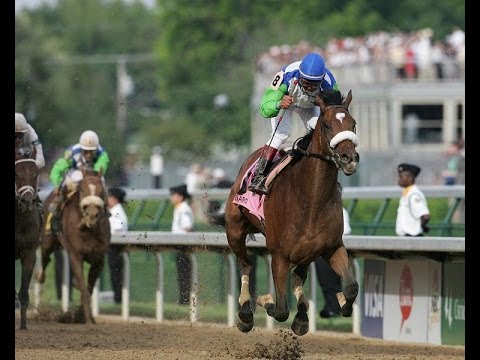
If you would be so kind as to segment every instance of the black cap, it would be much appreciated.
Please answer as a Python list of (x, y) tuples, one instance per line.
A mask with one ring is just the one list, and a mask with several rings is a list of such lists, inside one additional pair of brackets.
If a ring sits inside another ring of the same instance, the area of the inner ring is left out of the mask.
[(412, 164), (403, 163), (398, 165), (398, 171), (399, 173), (405, 171), (409, 172), (415, 177), (417, 177), (421, 170), (421, 168), (417, 166)]
[(116, 198), (120, 203), (124, 203), (126, 194), (125, 190), (122, 189), (118, 187), (110, 187), (108, 190), (109, 197), (110, 196), (112, 196)]
[(171, 193), (171, 194), (175, 193), (180, 195), (187, 199), (190, 198), (191, 198), (191, 194), (188, 193), (186, 184), (182, 184), (177, 186), (172, 187), (169, 189)]

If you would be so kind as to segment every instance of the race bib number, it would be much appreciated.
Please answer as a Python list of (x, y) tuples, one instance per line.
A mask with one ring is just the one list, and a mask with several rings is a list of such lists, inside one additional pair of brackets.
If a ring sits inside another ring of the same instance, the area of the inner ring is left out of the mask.
[(271, 83), (270, 88), (274, 90), (278, 90), (279, 86), (282, 84), (284, 73), (283, 71), (279, 71), (274, 77)]

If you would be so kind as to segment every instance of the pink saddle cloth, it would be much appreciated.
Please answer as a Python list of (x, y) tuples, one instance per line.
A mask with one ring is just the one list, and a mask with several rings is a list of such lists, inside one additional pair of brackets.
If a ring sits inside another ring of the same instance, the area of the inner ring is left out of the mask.
[[(260, 195), (248, 190), (248, 187), (252, 181), (255, 174), (255, 169), (258, 162), (258, 158), (247, 170), (243, 176), (241, 184), (245, 184), (243, 183), (246, 182), (247, 191), (242, 194), (236, 194), (233, 200), (233, 203), (244, 207), (261, 221), (265, 221), (264, 210), (264, 206), (265, 195)], [(277, 153), (273, 161), (277, 161), (281, 156)]]

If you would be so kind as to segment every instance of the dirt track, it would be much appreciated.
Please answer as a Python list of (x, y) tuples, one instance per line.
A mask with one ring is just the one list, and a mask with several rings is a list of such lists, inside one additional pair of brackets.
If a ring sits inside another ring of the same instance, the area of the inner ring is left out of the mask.
[(465, 348), (460, 346), (441, 346), (387, 342), (344, 333), (318, 332), (300, 337), (294, 336), (290, 330), (270, 330), (254, 328), (250, 333), (244, 334), (237, 329), (224, 326), (199, 324), (194, 325), (166, 322), (160, 324), (152, 320), (134, 320), (127, 323), (117, 318), (99, 316), (95, 325), (73, 324), (65, 324), (52, 321), (29, 319), (27, 332), (18, 330), (18, 319), (15, 331), (15, 348), (16, 360), (54, 359), (81, 360), (147, 360), (172, 359), (183, 360), (216, 359), (261, 359), (290, 360), (337, 359), (341, 360), (356, 359), (382, 360), (465, 359)]

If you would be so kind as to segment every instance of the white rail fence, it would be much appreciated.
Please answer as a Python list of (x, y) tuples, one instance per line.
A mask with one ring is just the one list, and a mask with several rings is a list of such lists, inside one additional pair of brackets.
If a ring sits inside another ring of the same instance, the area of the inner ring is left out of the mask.
[[(180, 245), (191, 246), (193, 250), (190, 256), (192, 263), (192, 287), (190, 297), (190, 320), (193, 324), (198, 321), (199, 307), (198, 291), (199, 277), (195, 248), (199, 248), (213, 251), (223, 248), (227, 251), (228, 245), (225, 233), (209, 233), (195, 232), (187, 234), (173, 234), (169, 232), (153, 231), (133, 231), (112, 235), (112, 244), (128, 245), (129, 249), (143, 249), (158, 246), (162, 249), (154, 250), (156, 261), (158, 282), (156, 288), (156, 320), (161, 322), (164, 318), (164, 272), (162, 251)], [(463, 256), (465, 251), (465, 237), (406, 237), (384, 236), (364, 236), (348, 235), (344, 237), (345, 246), (351, 251), (366, 252), (385, 251), (383, 252), (445, 253)], [(233, 253), (226, 251), (229, 282), (227, 292), (227, 325), (235, 326), (238, 298), (237, 280), (238, 270), (236, 259)], [(123, 251), (124, 273), (122, 292), (121, 315), (124, 320), (129, 320), (130, 284), (130, 272), (129, 251)], [(309, 271), (310, 291), (308, 295), (309, 303), (309, 332), (316, 332), (316, 300), (317, 279), (313, 262)], [(67, 311), (69, 307), (69, 261), (63, 261), (62, 310)], [(357, 300), (354, 305), (352, 332), (360, 333), (361, 320)], [(99, 300), (99, 281), (92, 295), (92, 309), (94, 317), (100, 314)], [(274, 295), (274, 288), (270, 265), (271, 261), (271, 255), (265, 255), (266, 266), (268, 273), (268, 291)], [(265, 239), (263, 235), (256, 235), (256, 241), (247, 242), (248, 247), (265, 248)], [(40, 303), (40, 284), (34, 283), (34, 299), (35, 309)], [(360, 272), (357, 260), (352, 258), (358, 283), (360, 283)], [(267, 316), (266, 327), (270, 329), (274, 328), (274, 319)], [(41, 262), (37, 258), (37, 266)], [(65, 260), (67, 255), (64, 250)]]

